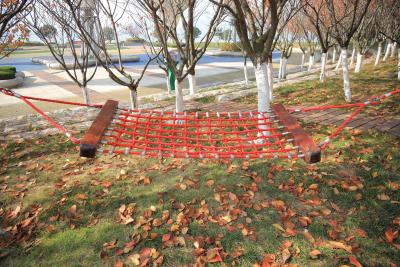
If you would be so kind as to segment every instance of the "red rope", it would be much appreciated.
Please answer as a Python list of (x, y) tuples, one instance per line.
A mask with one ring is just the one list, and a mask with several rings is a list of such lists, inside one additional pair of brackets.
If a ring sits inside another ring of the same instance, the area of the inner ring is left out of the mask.
[[(249, 159), (260, 158), (300, 158), (305, 156), (298, 152), (298, 147), (293, 146), (287, 136), (291, 133), (283, 132), (283, 127), (278, 124), (273, 113), (247, 112), (232, 112), (212, 113), (204, 112), (188, 113), (184, 112), (180, 113), (149, 110), (137, 110), (119, 109), (118, 119), (112, 122), (110, 130), (102, 141), (105, 147), (99, 150), (108, 153), (142, 155), (150, 157), (162, 156), (167, 157), (214, 158), (245, 158)], [(346, 126), (368, 105), (376, 105), (389, 96), (400, 93), (400, 88), (378, 97), (373, 97), (368, 101), (361, 103), (309, 107), (298, 109), (288, 109), (292, 112), (303, 112), (341, 108), (358, 108), (320, 145), (321, 149), (325, 149), (330, 142), (341, 133)], [(43, 101), (71, 105), (101, 108), (103, 105), (90, 105), (66, 101), (25, 96), (18, 94), (11, 90), (0, 88), (0, 92), (20, 99), (37, 112), (51, 124), (65, 134), (75, 144), (81, 143), (66, 128), (54, 121), (29, 100)]]

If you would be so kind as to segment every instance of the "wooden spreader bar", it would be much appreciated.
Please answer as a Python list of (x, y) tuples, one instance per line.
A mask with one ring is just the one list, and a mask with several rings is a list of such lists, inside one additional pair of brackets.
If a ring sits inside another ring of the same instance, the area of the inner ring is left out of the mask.
[(81, 140), (80, 147), (80, 156), (84, 157), (93, 158), (95, 157), (97, 148), (101, 141), (103, 135), (113, 119), (116, 110), (118, 106), (118, 102), (113, 100), (108, 100), (103, 106), (101, 110), (89, 129)]
[(280, 120), (280, 124), (286, 128), (288, 132), (290, 132), (294, 140), (294, 144), (299, 147), (302, 152), (305, 156), (305, 161), (308, 163), (315, 163), (320, 162), (321, 158), (321, 151), (320, 147), (315, 144), (313, 140), (305, 131), (294, 117), (292, 117), (282, 104), (276, 104), (272, 106), (272, 107), (276, 114), (278, 119)]

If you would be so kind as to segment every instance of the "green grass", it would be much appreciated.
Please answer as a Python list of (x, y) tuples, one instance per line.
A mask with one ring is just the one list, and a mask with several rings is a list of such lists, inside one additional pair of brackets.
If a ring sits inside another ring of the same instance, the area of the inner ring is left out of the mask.
[[(400, 230), (395, 220), (400, 216), (400, 139), (372, 131), (359, 133), (347, 130), (324, 152), (322, 163), (307, 166), (302, 160), (290, 161), (252, 160), (247, 166), (244, 161), (205, 160), (148, 159), (123, 156), (104, 156), (91, 160), (79, 158), (76, 147), (60, 136), (0, 144), (0, 220), (1, 230), (18, 225), (18, 235), (0, 236), (0, 266), (112, 266), (119, 260), (132, 267), (132, 256), (146, 248), (153, 248), (163, 255), (165, 266), (191, 265), (196, 262), (194, 241), (199, 241), (200, 247), (207, 250), (218, 247), (226, 265), (249, 266), (261, 262), (266, 254), (274, 254), (279, 262), (282, 258), (282, 243), (291, 241), (289, 263), (301, 266), (331, 266), (350, 265), (348, 256), (353, 255), (364, 266), (388, 266), (392, 263), (400, 264), (400, 250), (385, 240), (385, 232), (389, 229)], [(309, 103), (341, 103), (339, 88), (334, 95), (335, 79), (329, 79), (325, 86), (313, 81), (289, 86), (280, 90), (279, 100), (296, 104), (299, 100)], [(356, 97), (384, 92), (398, 84), (390, 75), (396, 68), (388, 64), (377, 70), (367, 67), (365, 72), (352, 78)], [(310, 123), (303, 126), (318, 140), (332, 132), (334, 128)], [(119, 208), (134, 202), (133, 223), (124, 226), (119, 220)], [(381, 106), (381, 112), (399, 114), (397, 97)], [(309, 242), (298, 219), (303, 216), (310, 217), (311, 223), (307, 228), (316, 243)], [(119, 251), (137, 235), (141, 235), (140, 242), (131, 250), (119, 256)], [(162, 235), (169, 233), (182, 239), (186, 244), (162, 243)], [(334, 249), (326, 244), (333, 239), (353, 248), (351, 254), (343, 249)], [(154, 220), (162, 217), (163, 212), (169, 211), (169, 220), (165, 220), (158, 226), (153, 225)], [(293, 236), (285, 237), (277, 225), (297, 231)], [(309, 252), (316, 248), (322, 253), (320, 259), (310, 259)], [(26, 229), (21, 226), (27, 215), (36, 219)], [(21, 206), (21, 213), (14, 218), (7, 217), (17, 206)], [(229, 211), (238, 213), (237, 217), (230, 215), (232, 221), (227, 223), (219, 218), (229, 215)], [(284, 201), (284, 210), (274, 207), (277, 200)], [(115, 248), (106, 249), (102, 244), (116, 242)], [(234, 253), (240, 248), (244, 253), (235, 259)], [(69, 210), (74, 204), (77, 209), (76, 216)], [(150, 178), (150, 184), (143, 184), (143, 177)], [(179, 229), (171, 233), (171, 226), (177, 224)], [(356, 232), (360, 229), (365, 232), (365, 238)], [(242, 227), (253, 232), (243, 234)], [(39, 211), (36, 217), (31, 214), (39, 207)], [(394, 243), (399, 244), (400, 238), (395, 236)], [(217, 202), (218, 197), (227, 202)], [(376, 77), (367, 83), (368, 77)]]

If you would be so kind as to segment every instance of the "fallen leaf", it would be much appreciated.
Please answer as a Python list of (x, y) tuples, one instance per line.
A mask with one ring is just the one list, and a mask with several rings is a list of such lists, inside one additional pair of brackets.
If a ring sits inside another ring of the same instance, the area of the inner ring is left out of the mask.
[(320, 257), (321, 253), (320, 251), (315, 249), (316, 250), (312, 250), (309, 254), (309, 255), (311, 258), (312, 259), (318, 259)]
[(328, 241), (329, 248), (330, 247), (334, 249), (342, 249), (348, 252), (348, 253), (352, 253), (352, 247), (341, 242), (337, 241)]
[(350, 263), (356, 266), (357, 267), (363, 267), (360, 263), (354, 256), (350, 255), (349, 258)]
[(379, 194), (378, 194), (377, 198), (380, 200), (385, 201), (389, 201), (390, 199), (390, 198), (387, 194), (383, 193)]
[(365, 231), (359, 228), (356, 228), (355, 230), (358, 235), (363, 238), (365, 238), (367, 236)]
[(385, 238), (388, 243), (393, 243), (393, 241), (398, 237), (398, 233), (397, 229), (396, 231), (391, 228), (389, 228), (389, 229), (385, 231)]

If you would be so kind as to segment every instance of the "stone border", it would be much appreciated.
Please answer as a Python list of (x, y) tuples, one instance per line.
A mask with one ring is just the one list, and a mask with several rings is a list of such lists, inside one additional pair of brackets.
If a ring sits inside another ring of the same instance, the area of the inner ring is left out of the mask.
[[(46, 65), (49, 69), (62, 70), (64, 70), (63, 66), (59, 63), (56, 61), (42, 58), (34, 57), (31, 60), (33, 63), (38, 64)], [(139, 62), (141, 57), (137, 56), (122, 56), (122, 62)], [(91, 66), (95, 66), (97, 61), (92, 59), (88, 61), (88, 65)], [(117, 56), (113, 56), (111, 59), (112, 63), (117, 63), (120, 61), (119, 60)], [(73, 64), (75, 63), (67, 63), (67, 69), (73, 69), (75, 65)]]
[(13, 89), (19, 86), (24, 83), (25, 78), (25, 74), (22, 72), (18, 72), (14, 75), (17, 76), (13, 79), (4, 80), (0, 80), (0, 87), (6, 88)]

